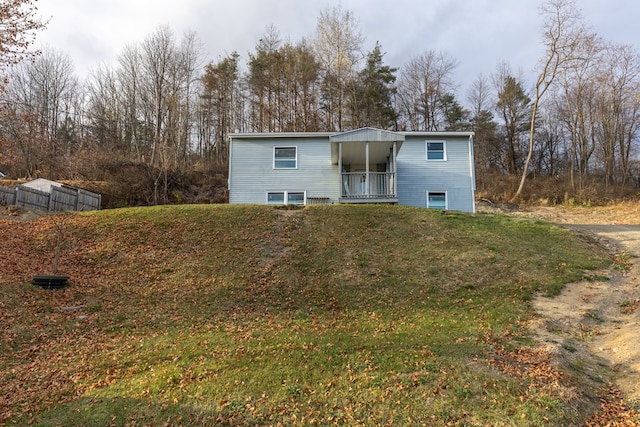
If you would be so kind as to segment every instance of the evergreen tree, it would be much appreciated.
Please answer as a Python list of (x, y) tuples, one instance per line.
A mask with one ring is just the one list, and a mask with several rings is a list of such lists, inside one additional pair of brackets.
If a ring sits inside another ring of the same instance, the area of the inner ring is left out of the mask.
[(368, 54), (365, 68), (359, 72), (349, 101), (349, 111), (353, 128), (357, 128), (369, 126), (385, 129), (397, 129), (397, 114), (393, 106), (393, 98), (397, 91), (395, 85), (397, 69), (383, 64), (383, 54), (380, 46), (377, 42), (375, 48)]
[(489, 110), (483, 109), (471, 118), (470, 130), (474, 132), (474, 149), (476, 170), (478, 173), (491, 171), (497, 169), (502, 162), (503, 156), (501, 144), (497, 131), (497, 124), (494, 120), (493, 114)]
[(439, 99), (438, 104), (439, 109), (442, 111), (443, 119), (445, 127), (444, 128), (445, 131), (463, 131), (468, 129), (469, 125), (467, 121), (468, 113), (457, 101), (453, 93), (446, 93), (443, 97)]
[(510, 174), (516, 174), (520, 172), (523, 164), (524, 159), (523, 155), (526, 150), (524, 146), (523, 135), (525, 135), (529, 128), (531, 110), (530, 105), (531, 101), (530, 97), (526, 94), (520, 82), (514, 77), (510, 75), (506, 75), (501, 82), (496, 108), (501, 115), (504, 121), (504, 126), (506, 150), (506, 156), (504, 163), (507, 170)]

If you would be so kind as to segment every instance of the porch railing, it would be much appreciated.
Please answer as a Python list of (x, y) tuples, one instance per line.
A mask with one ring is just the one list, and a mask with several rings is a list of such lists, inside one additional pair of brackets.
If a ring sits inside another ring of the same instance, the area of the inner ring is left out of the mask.
[(395, 177), (393, 172), (369, 172), (368, 189), (367, 186), (366, 172), (342, 172), (342, 179), (341, 198), (393, 198), (397, 195), (395, 195), (393, 182)]

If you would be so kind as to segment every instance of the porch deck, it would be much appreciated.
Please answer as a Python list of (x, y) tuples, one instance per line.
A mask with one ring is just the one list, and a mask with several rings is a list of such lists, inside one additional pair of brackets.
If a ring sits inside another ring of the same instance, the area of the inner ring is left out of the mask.
[(366, 204), (364, 203), (373, 204), (377, 203), (392, 204), (397, 204), (398, 202), (397, 197), (390, 197), (368, 196), (359, 197), (357, 196), (353, 196), (351, 197), (342, 197), (339, 199), (339, 203), (348, 204)]

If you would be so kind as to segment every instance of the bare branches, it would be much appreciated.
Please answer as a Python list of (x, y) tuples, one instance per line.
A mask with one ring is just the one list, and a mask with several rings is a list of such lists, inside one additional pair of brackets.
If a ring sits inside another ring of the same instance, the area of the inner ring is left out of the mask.
[(16, 64), (30, 53), (28, 51), (35, 37), (35, 33), (47, 25), (36, 17), (37, 8), (35, 4), (37, 0), (3, 0), (0, 4), (0, 69)]
[(414, 130), (436, 131), (441, 129), (443, 121), (439, 107), (440, 100), (446, 95), (454, 92), (456, 86), (453, 79), (453, 73), (459, 64), (458, 60), (443, 52), (430, 50), (410, 59), (407, 65), (402, 68), (398, 85), (398, 93), (402, 111), (406, 121), (405, 127)]
[(345, 111), (347, 107), (347, 98), (346, 93), (347, 87), (353, 80), (355, 73), (355, 66), (362, 57), (362, 44), (364, 39), (359, 29), (359, 24), (351, 11), (345, 10), (339, 5), (322, 11), (318, 19), (315, 38), (313, 47), (316, 56), (321, 65), (324, 83), (322, 98), (323, 102), (322, 109), (325, 114), (325, 126), (329, 129), (341, 130), (345, 128)]
[(524, 166), (519, 186), (511, 201), (515, 201), (521, 193), (525, 183), (534, 148), (535, 123), (539, 105), (541, 99), (554, 82), (562, 67), (571, 62), (580, 59), (579, 52), (585, 32), (585, 27), (583, 23), (581, 13), (576, 6), (574, 0), (549, 0), (541, 6), (540, 12), (544, 19), (542, 38), (542, 42), (546, 49), (545, 56), (542, 62), (542, 66), (536, 83), (532, 106), (529, 137), (529, 150)]

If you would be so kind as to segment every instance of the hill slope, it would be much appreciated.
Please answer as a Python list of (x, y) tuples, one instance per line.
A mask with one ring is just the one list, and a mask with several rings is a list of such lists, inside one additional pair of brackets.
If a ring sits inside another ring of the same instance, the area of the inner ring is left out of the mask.
[[(393, 206), (314, 206), (295, 211), (252, 206), (206, 205), (112, 210), (79, 215), (46, 217), (29, 223), (0, 221), (0, 322), (0, 419), (10, 424), (30, 421), (40, 425), (209, 424), (384, 424), (443, 423), (474, 425), (578, 425), (598, 406), (592, 390), (576, 391), (576, 378), (555, 368), (549, 355), (529, 345), (526, 324), (533, 314), (529, 303), (533, 292), (557, 293), (564, 283), (581, 278), (610, 261), (600, 247), (576, 239), (566, 230), (547, 223), (498, 215), (467, 215)], [(60, 273), (70, 275), (70, 286), (60, 291), (45, 291), (29, 284), (31, 275), (49, 273), (57, 229), (64, 227)]]

